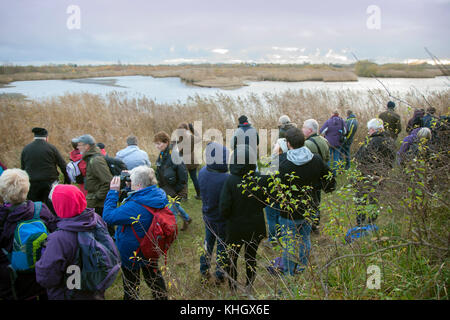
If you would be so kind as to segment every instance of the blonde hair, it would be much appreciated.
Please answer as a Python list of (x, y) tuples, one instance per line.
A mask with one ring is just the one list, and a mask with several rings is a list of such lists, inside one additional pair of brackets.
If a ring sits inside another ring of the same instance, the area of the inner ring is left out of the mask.
[(141, 186), (143, 188), (153, 185), (157, 185), (157, 180), (153, 169), (147, 166), (143, 165), (131, 169), (130, 174), (130, 179), (132, 184)]
[(26, 171), (19, 169), (6, 169), (0, 177), (0, 194), (4, 201), (13, 204), (19, 204), (25, 201), (27, 197), (30, 187), (29, 176)]

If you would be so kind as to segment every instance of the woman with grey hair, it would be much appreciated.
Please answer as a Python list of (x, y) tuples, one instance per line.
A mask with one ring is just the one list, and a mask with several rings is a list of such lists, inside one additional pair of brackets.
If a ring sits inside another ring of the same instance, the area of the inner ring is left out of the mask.
[(4, 203), (0, 208), (0, 248), (4, 249), (0, 251), (0, 299), (10, 300), (15, 299), (21, 300), (39, 296), (39, 299), (46, 299), (47, 295), (45, 289), (40, 286), (36, 281), (36, 276), (33, 267), (33, 272), (29, 273), (13, 272), (10, 263), (8, 255), (13, 251), (13, 244), (16, 227), (19, 222), (33, 219), (36, 210), (42, 204), (39, 215), (39, 219), (43, 220), (48, 232), (53, 232), (56, 228), (56, 223), (57, 219), (45, 204), (41, 203), (36, 205), (36, 203), (26, 198), (30, 188), (29, 176), (26, 171), (19, 169), (6, 169), (0, 177), (0, 197)]
[(140, 280), (140, 275), (141, 269), (144, 276), (145, 281), (152, 291), (154, 299), (167, 299), (167, 292), (164, 280), (158, 267), (158, 261), (148, 261), (140, 252), (136, 254), (140, 245), (136, 235), (140, 238), (144, 237), (152, 222), (153, 216), (145, 207), (154, 208), (164, 208), (168, 203), (166, 193), (161, 189), (157, 187), (157, 181), (154, 170), (146, 166), (139, 166), (130, 171), (131, 191), (118, 208), (117, 205), (119, 199), (120, 187), (120, 177), (115, 175), (110, 184), (110, 189), (105, 200), (103, 218), (107, 224), (117, 225), (115, 236), (116, 242), (122, 261), (122, 267), (124, 294), (124, 300), (133, 300), (138, 299)]

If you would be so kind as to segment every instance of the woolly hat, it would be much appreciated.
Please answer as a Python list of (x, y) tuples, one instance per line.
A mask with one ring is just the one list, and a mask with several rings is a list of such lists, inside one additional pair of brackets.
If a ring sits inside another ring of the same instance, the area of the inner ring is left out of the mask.
[(244, 124), (242, 123), (248, 122), (248, 118), (244, 115), (243, 115), (238, 118), (239, 124)]
[(392, 109), (396, 108), (395, 107), (395, 103), (393, 101), (389, 101), (387, 104), (387, 108)]
[(87, 205), (86, 199), (84, 195), (80, 190), (80, 189), (73, 185), (57, 185), (54, 189), (51, 198), (53, 206), (58, 217), (63, 218), (71, 218), (79, 215), (86, 209)]
[(289, 116), (286, 115), (282, 115), (279, 119), (279, 125), (285, 125), (291, 122)]
[(43, 128), (36, 127), (32, 129), (33, 134), (34, 132), (35, 137), (47, 137), (48, 135), (48, 131), (44, 128)]

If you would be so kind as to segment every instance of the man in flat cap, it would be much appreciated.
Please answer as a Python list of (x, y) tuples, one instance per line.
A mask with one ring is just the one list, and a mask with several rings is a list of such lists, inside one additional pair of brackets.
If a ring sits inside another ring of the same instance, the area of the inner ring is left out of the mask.
[(51, 202), (48, 198), (52, 185), (54, 182), (59, 180), (59, 174), (57, 168), (58, 166), (64, 177), (64, 183), (70, 183), (70, 181), (66, 171), (66, 163), (59, 152), (56, 147), (48, 142), (48, 131), (44, 128), (35, 127), (31, 130), (34, 134), (34, 141), (24, 147), (21, 156), (21, 169), (26, 171), (30, 178), (30, 187), (28, 195), (28, 199), (34, 201), (39, 201), (43, 202), (54, 212)]

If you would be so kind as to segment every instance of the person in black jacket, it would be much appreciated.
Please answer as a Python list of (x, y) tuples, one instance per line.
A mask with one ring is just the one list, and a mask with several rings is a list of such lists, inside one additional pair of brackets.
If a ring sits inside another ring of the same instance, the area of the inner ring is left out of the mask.
[[(303, 132), (297, 128), (291, 128), (286, 133), (286, 138), (289, 150), (285, 153), (281, 154), (279, 160), (279, 177), (283, 185), (291, 186), (290, 190), (291, 194), (286, 200), (280, 210), (280, 217), (279, 221), (281, 228), (281, 234), (283, 246), (283, 254), (282, 258), (285, 275), (294, 275), (297, 270), (301, 270), (307, 265), (309, 253), (311, 248), (310, 237), (313, 219), (315, 217), (320, 201), (318, 195), (318, 191), (323, 190), (328, 193), (334, 190), (336, 186), (335, 178), (327, 164), (321, 159), (319, 155), (313, 153), (304, 145), (305, 139)], [(297, 258), (293, 253), (297, 252)], [(297, 268), (300, 263), (302, 266)], [(291, 177), (292, 173), (295, 177)]]
[(193, 221), (181, 206), (179, 202), (180, 199), (187, 197), (188, 172), (182, 158), (177, 152), (173, 150), (173, 144), (170, 144), (170, 138), (168, 134), (162, 131), (157, 133), (154, 137), (154, 142), (156, 147), (160, 152), (156, 162), (156, 177), (158, 181), (159, 187), (163, 189), (167, 195), (173, 198), (176, 198), (176, 202), (170, 208), (176, 216), (180, 214), (183, 220), (183, 225), (181, 229), (183, 231), (187, 230), (188, 225)]
[(35, 127), (32, 131), (35, 137), (33, 142), (25, 146), (21, 154), (21, 169), (26, 171), (30, 178), (30, 188), (27, 199), (34, 201), (40, 201), (45, 203), (50, 209), (54, 213), (53, 207), (48, 197), (53, 183), (59, 179), (58, 166), (64, 177), (64, 184), (71, 184), (66, 169), (66, 163), (57, 148), (48, 142), (48, 133), (47, 129)]
[[(394, 140), (390, 137), (389, 133), (384, 130), (383, 120), (375, 118), (367, 122), (368, 132), (368, 137), (365, 142), (358, 150), (354, 156), (357, 168), (366, 179), (356, 183), (357, 191), (356, 195), (357, 213), (357, 225), (363, 225), (366, 221), (366, 215), (363, 211), (362, 206), (377, 204), (378, 192), (382, 189), (382, 185), (389, 171), (393, 167), (396, 153)], [(377, 219), (378, 211), (372, 213), (372, 216), (368, 218), (367, 222), (371, 223)]]
[(241, 248), (245, 245), (246, 279), (247, 290), (251, 290), (251, 287), (256, 275), (255, 270), (257, 262), (256, 255), (259, 244), (262, 239), (266, 237), (266, 230), (263, 209), (266, 205), (263, 200), (263, 195), (259, 192), (250, 197), (249, 190), (239, 187), (245, 175), (256, 177), (259, 173), (255, 173), (256, 165), (256, 155), (253, 149), (246, 144), (237, 145), (231, 157), (231, 161), (229, 167), (231, 175), (227, 178), (222, 189), (219, 205), (220, 211), (225, 221), (225, 243), (227, 248), (228, 258), (228, 262), (225, 268), (230, 277), (229, 284), (231, 290), (235, 291), (237, 287), (237, 260)]

